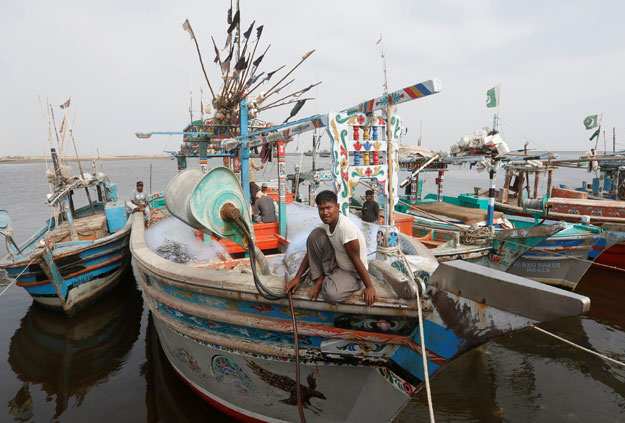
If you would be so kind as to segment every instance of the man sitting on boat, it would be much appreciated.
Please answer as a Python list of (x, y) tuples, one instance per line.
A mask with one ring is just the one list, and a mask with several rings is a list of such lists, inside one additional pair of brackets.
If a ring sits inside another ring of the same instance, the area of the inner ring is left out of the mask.
[(363, 234), (356, 225), (340, 213), (336, 193), (326, 190), (318, 194), (315, 201), (323, 224), (312, 231), (307, 240), (307, 251), (295, 277), (286, 284), (285, 292), (294, 292), (297, 288), (305, 271), (309, 269), (311, 278), (314, 284), (309, 290), (310, 297), (314, 302), (320, 293), (325, 301), (332, 303), (342, 302), (355, 292), (361, 290), (363, 281), (366, 288), (362, 294), (368, 306), (372, 306), (376, 298), (376, 292), (369, 275), (366, 248), (366, 242)]
[(365, 197), (366, 201), (362, 204), (362, 220), (367, 222), (378, 223), (379, 219), (379, 205), (373, 198), (374, 192), (371, 190), (367, 190), (365, 193)]
[(268, 195), (266, 195), (267, 187), (266, 183), (263, 183), (261, 189), (262, 195), (259, 197), (257, 199), (254, 206), (254, 216), (256, 223), (272, 223), (277, 221), (276, 214), (276, 210), (274, 202), (272, 198)]
[(142, 181), (137, 181), (135, 190), (131, 196), (130, 201), (127, 205), (131, 212), (133, 212), (136, 210), (143, 211), (148, 217), (149, 215), (148, 202), (146, 193), (143, 192), (144, 185)]

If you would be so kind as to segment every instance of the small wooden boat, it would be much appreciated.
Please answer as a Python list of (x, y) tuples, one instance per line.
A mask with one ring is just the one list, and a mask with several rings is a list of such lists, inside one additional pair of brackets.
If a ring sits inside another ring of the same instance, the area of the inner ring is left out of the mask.
[[(71, 177), (71, 169), (59, 163), (55, 149), (52, 148), (54, 193), (47, 199), (47, 204), (55, 209), (55, 215), (45, 222), (42, 228), (21, 245), (17, 245), (13, 240), (9, 216), (6, 211), (0, 211), (0, 232), (5, 235), (8, 255), (0, 261), (0, 269), (5, 269), (10, 278), (16, 279), (16, 284), (24, 288), (38, 304), (61, 311), (70, 317), (97, 300), (116, 285), (129, 261), (128, 245), (131, 223), (127, 218), (125, 203), (117, 199), (116, 185), (103, 173), (83, 174), (79, 177)], [(74, 207), (74, 193), (86, 192), (89, 204), (78, 208)], [(91, 194), (97, 194), (97, 200), (91, 200)], [(90, 193), (89, 189), (95, 189), (97, 193)]]

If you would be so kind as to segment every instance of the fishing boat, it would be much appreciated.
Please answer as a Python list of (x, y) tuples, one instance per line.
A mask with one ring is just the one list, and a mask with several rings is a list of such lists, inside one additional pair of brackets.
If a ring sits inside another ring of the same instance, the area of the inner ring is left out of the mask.
[[(140, 216), (134, 215), (130, 245), (135, 273), (151, 311), (162, 348), (175, 371), (200, 397), (237, 420), (283, 422), (299, 421), (320, 422), (390, 421), (423, 382), (428, 390), (428, 382), (444, 365), (464, 352), (492, 338), (542, 321), (583, 313), (590, 308), (588, 298), (468, 262), (454, 261), (439, 264), (422, 244), (397, 230), (392, 212), (384, 225), (361, 223), (371, 255), (369, 266), (378, 299), (370, 308), (357, 293), (339, 304), (311, 300), (302, 288), (287, 298), (284, 293), (285, 283), (305, 254), (305, 238), (318, 223), (315, 208), (286, 201), (285, 145), (297, 134), (325, 127), (332, 144), (332, 172), (341, 213), (349, 218), (349, 200), (359, 179), (377, 182), (393, 207), (396, 198), (398, 165), (396, 151), (401, 132), (401, 119), (391, 113), (390, 106), (440, 92), (440, 81), (435, 79), (406, 87), (343, 110), (248, 132), (248, 107), (258, 110), (259, 103), (248, 104), (249, 95), (231, 98), (227, 112), (216, 112), (235, 120), (217, 120), (196, 142), (220, 146), (230, 165), (236, 157), (241, 165), (240, 180), (228, 166), (182, 170), (152, 202), (153, 215), (147, 228)], [(270, 228), (253, 225), (249, 209), (248, 150), (257, 147), (268, 149), (276, 144), (278, 156), (279, 221)], [(170, 233), (194, 236), (196, 229), (203, 234), (202, 239), (184, 244), (168, 238)], [(225, 86), (245, 86), (247, 82), (226, 82)], [(218, 93), (213, 104), (224, 104), (225, 99)], [(260, 245), (261, 238), (275, 243)], [(167, 255), (159, 254), (169, 244)], [(187, 20), (184, 27), (193, 35)], [(139, 133), (143, 139), (152, 134)], [(227, 65), (221, 71), (228, 75)]]
[[(53, 189), (45, 202), (52, 210), (52, 216), (44, 222), (43, 227), (20, 245), (15, 242), (10, 218), (6, 210), (0, 210), (0, 232), (5, 238), (8, 255), (0, 260), (0, 269), (5, 269), (11, 279), (15, 279), (16, 285), (24, 288), (38, 304), (63, 312), (69, 317), (96, 301), (116, 285), (129, 262), (130, 257), (128, 247), (131, 223), (128, 219), (125, 203), (117, 198), (116, 184), (111, 182), (105, 173), (96, 171), (92, 173), (84, 172), (78, 160), (80, 176), (72, 176), (70, 166), (64, 165), (55, 148), (51, 148), (52, 167), (47, 172), (48, 179)], [(88, 205), (76, 208), (74, 194), (85, 193)]]
[[(507, 263), (506, 271), (541, 282), (573, 290), (593, 262), (588, 259), (593, 249), (606, 242), (606, 234), (598, 227), (582, 224), (567, 224), (555, 221), (544, 222), (515, 219), (497, 210), (488, 211), (489, 199), (475, 194), (463, 194), (457, 197), (443, 195), (444, 174), (450, 165), (471, 162), (480, 162), (485, 159), (479, 156), (443, 157), (422, 153), (401, 158), (400, 165), (403, 169), (411, 172), (411, 177), (402, 183), (407, 189), (396, 209), (414, 215), (413, 234), (432, 249), (433, 253), (443, 260), (450, 256), (455, 257), (470, 245), (477, 243), (482, 250), (498, 238), (504, 249), (512, 249), (517, 253)], [(419, 177), (420, 172), (438, 172), (438, 194), (429, 194), (422, 198)], [(519, 237), (521, 231), (531, 230), (540, 232), (554, 230), (554, 224), (561, 229), (540, 239), (534, 238), (533, 248), (519, 249), (521, 244), (528, 244), (513, 237)], [(514, 156), (510, 160), (511, 165), (518, 163)], [(497, 260), (496, 265), (503, 264)], [(490, 232), (485, 230), (492, 227)]]

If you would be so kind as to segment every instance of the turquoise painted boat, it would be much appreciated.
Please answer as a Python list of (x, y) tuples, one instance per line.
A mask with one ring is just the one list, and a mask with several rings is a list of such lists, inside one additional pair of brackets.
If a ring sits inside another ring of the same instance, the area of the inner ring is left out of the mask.
[[(125, 203), (117, 199), (116, 187), (104, 173), (84, 174), (80, 177), (70, 177), (71, 169), (59, 163), (54, 149), (52, 149), (54, 168), (51, 179), (56, 189), (46, 202), (55, 210), (54, 216), (44, 222), (43, 227), (20, 246), (14, 242), (10, 219), (6, 211), (0, 211), (0, 232), (5, 236), (8, 255), (0, 261), (0, 269), (5, 269), (9, 277), (16, 280), (17, 286), (23, 287), (37, 304), (63, 312), (70, 317), (99, 299), (116, 285), (129, 262), (129, 252), (128, 247), (131, 223), (127, 218)], [(84, 191), (90, 204), (74, 209), (73, 195)]]
[[(535, 244), (534, 247), (519, 257), (507, 271), (514, 274), (549, 284), (573, 290), (593, 262), (587, 259), (594, 246), (605, 241), (606, 233), (594, 225), (563, 223), (557, 222), (558, 225), (564, 225), (564, 229)], [(428, 216), (404, 204), (400, 204), (397, 208), (401, 211), (414, 215), (413, 233), (418, 239), (429, 237), (428, 246), (435, 248), (446, 243), (454, 243), (464, 231), (471, 232), (471, 225), (484, 226), (488, 199), (483, 197), (476, 198), (468, 193), (457, 197), (442, 196), (443, 204), (452, 206), (436, 208), (433, 216)], [(501, 224), (519, 229), (535, 227), (539, 223), (516, 220), (511, 217), (494, 215), (502, 221), (494, 227), (495, 235), (505, 230)], [(423, 200), (419, 200), (415, 207), (424, 204), (423, 211), (432, 210), (431, 204), (436, 204), (436, 196), (428, 194)], [(450, 207), (460, 208), (473, 218), (476, 214), (482, 218), (467, 220), (462, 218), (462, 213), (448, 213)], [(407, 202), (409, 197), (404, 197)]]

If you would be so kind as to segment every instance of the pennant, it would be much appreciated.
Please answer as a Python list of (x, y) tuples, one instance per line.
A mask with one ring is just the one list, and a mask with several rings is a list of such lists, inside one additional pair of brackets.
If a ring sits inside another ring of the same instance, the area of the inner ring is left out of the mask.
[(231, 59), (233, 55), (234, 50), (234, 46), (232, 46), (229, 54), (225, 60), (221, 63), (221, 69), (224, 74), (228, 72), (230, 68), (230, 65)]
[(245, 39), (248, 39), (251, 34), (253, 28), (255, 24), (255, 22), (254, 20), (248, 29), (248, 30), (243, 33)]
[(591, 141), (595, 138), (599, 136), (600, 130), (601, 129), (597, 129), (594, 133), (589, 139), (589, 141)]
[(487, 96), (486, 107), (489, 108), (499, 107), (500, 103), (500, 84), (497, 84), (496, 86), (487, 91)]
[(186, 19), (182, 25), (183, 30), (190, 34), (191, 39), (195, 39), (194, 34), (191, 27), (188, 19)]
[(583, 122), (584, 125), (586, 130), (592, 129), (598, 126), (599, 126), (600, 122), (599, 115), (590, 115), (585, 118)]
[(257, 27), (256, 31), (256, 35), (257, 39), (259, 39), (261, 35), (264, 28), (264, 25), (260, 25), (262, 26)]
[(253, 65), (256, 67), (260, 66), (259, 65), (262, 61), (264, 57), (264, 54), (260, 56), (253, 62)]
[(249, 79), (245, 86), (246, 88), (250, 86), (254, 83), (263, 75), (264, 75), (264, 72), (261, 73), (261, 74), (253, 76), (253, 77)]
[(265, 81), (269, 81), (274, 74), (284, 67), (284, 65), (279, 68), (267, 74)]
[(214, 61), (214, 63), (219, 63), (220, 61), (220, 55), (219, 50), (217, 47), (214, 39), (212, 35), (211, 38), (212, 41), (214, 46), (214, 50), (216, 54)]
[(307, 100), (302, 100), (298, 101), (291, 111), (289, 117), (287, 117), (283, 123), (287, 123), (289, 119), (295, 116), (300, 110), (303, 106)]
[(247, 63), (246, 62), (245, 57), (241, 57), (237, 62), (234, 69), (237, 71), (240, 71), (246, 68), (247, 67)]
[(227, 51), (228, 47), (230, 47), (232, 44), (232, 34), (228, 34), (224, 47), (221, 51)]
[(239, 23), (240, 19), (240, 12), (238, 9), (237, 11), (232, 19), (232, 20), (228, 29), (227, 32), (229, 34), (234, 30)]
[(68, 100), (59, 106), (61, 109), (65, 109), (69, 107), (70, 106), (71, 96)]

